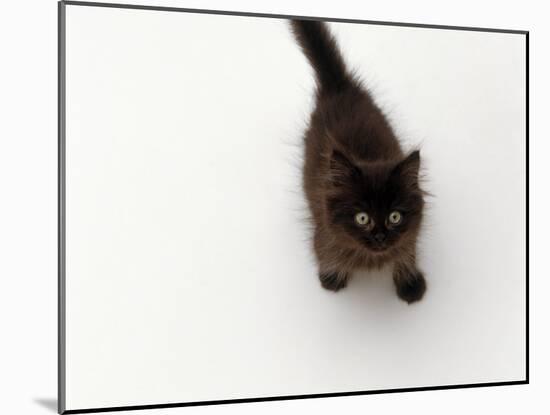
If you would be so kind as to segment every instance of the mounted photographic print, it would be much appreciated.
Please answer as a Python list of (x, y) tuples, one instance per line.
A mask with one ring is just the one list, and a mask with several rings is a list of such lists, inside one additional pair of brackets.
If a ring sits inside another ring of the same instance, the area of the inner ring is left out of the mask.
[(528, 251), (527, 247), (528, 141), (528, 33), (521, 31), (349, 20), (66, 1), (59, 4), (59, 409), (61, 413), (153, 408), (528, 383)]

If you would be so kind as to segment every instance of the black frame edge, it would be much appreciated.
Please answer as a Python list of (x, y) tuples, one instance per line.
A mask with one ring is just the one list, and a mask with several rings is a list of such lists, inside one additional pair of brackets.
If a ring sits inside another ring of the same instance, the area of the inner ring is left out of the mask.
[(113, 3), (91, 2), (72, 0), (66, 0), (65, 4), (70, 5), (113, 8), (178, 12), (184, 12), (221, 15), (228, 15), (246, 17), (258, 17), (284, 19), (317, 20), (338, 23), (356, 23), (387, 26), (398, 26), (416, 28), (451, 30), (472, 31), (514, 34), (525, 34), (529, 32), (525, 30), (519, 30), (495, 28), (473, 27), (414, 23), (383, 21), (376, 21), (356, 19), (336, 18), (332, 18), (316, 16), (304, 16), (235, 11), (187, 8), (160, 6), (137, 5), (122, 3)]
[(66, 406), (66, 396), (65, 391), (66, 381), (65, 336), (66, 331), (65, 320), (65, 308), (66, 304), (65, 299), (65, 21), (65, 2), (61, 1), (58, 5), (58, 124), (58, 380), (57, 391), (58, 413), (64, 413)]
[(529, 265), (530, 258), (529, 251), (529, 187), (529, 153), (530, 149), (529, 145), (530, 133), (529, 127), (530, 121), (530, 113), (529, 102), (530, 96), (529, 67), (530, 69), (529, 61), (530, 57), (529, 42), (529, 34), (528, 30), (525, 34), (526, 74), (526, 122), (526, 202), (526, 311), (525, 309), (526, 317), (526, 382), (529, 383), (529, 379), (530, 371), (529, 367), (530, 361), (529, 353), (530, 341), (530, 326), (529, 322), (530, 310), (530, 298), (529, 291), (530, 287), (529, 280), (529, 274), (530, 270)]
[(157, 404), (149, 405), (121, 406), (115, 407), (93, 408), (73, 410), (67, 410), (62, 414), (75, 414), (124, 411), (135, 410), (162, 409), (197, 406), (203, 406), (227, 404), (234, 404), (275, 401), (325, 398), (355, 396), (397, 393), (432, 391), (485, 387), (522, 385), (529, 384), (525, 379), (518, 381), (482, 383), (420, 387), (404, 388), (382, 390), (330, 393), (303, 395), (298, 395), (280, 396), (261, 398), (248, 398), (224, 400), (202, 401), (182, 403)]

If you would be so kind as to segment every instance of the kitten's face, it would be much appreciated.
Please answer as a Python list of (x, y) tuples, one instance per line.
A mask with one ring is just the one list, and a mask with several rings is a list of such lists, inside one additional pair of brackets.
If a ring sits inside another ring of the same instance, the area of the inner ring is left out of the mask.
[(408, 236), (415, 235), (420, 225), (424, 203), (422, 193), (418, 184), (418, 171), (420, 163), (419, 153), (415, 151), (399, 163), (391, 163), (357, 166), (341, 153), (335, 151), (331, 160), (327, 199), (327, 207), (330, 222), (348, 235), (356, 243), (374, 253), (383, 253), (407, 240)]

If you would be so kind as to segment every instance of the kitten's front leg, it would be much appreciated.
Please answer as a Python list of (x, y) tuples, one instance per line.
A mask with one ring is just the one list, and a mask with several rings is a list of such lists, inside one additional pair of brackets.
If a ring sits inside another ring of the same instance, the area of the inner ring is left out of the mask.
[(319, 279), (323, 288), (336, 292), (343, 288), (347, 287), (348, 277), (348, 272), (320, 271), (319, 274)]
[(395, 284), (397, 295), (401, 299), (409, 304), (421, 300), (426, 290), (426, 282), (422, 272), (417, 269), (415, 263), (409, 264), (397, 262), (395, 265), (393, 273), (393, 279)]

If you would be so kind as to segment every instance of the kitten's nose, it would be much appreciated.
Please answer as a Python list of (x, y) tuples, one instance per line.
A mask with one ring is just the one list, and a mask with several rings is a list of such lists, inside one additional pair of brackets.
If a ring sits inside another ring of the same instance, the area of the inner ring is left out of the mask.
[(383, 242), (385, 240), (386, 236), (384, 233), (380, 232), (375, 235), (375, 240), (378, 242)]

